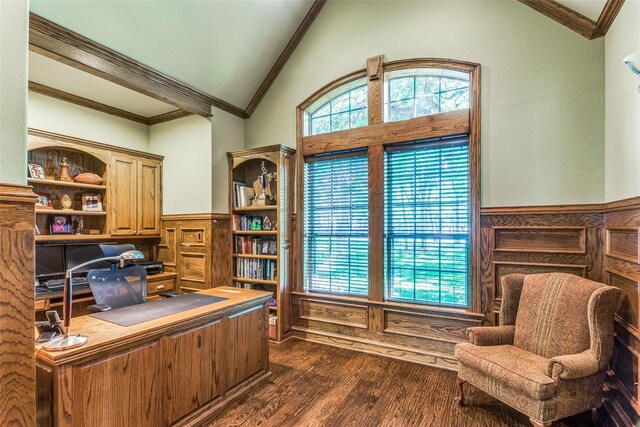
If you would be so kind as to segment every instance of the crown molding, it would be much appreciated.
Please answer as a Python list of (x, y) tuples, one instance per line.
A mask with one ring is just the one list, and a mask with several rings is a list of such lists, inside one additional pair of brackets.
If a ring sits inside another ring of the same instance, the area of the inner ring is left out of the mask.
[(590, 19), (568, 7), (554, 0), (517, 0), (521, 3), (541, 13), (586, 38), (590, 40), (604, 36), (607, 32), (615, 19), (625, 0), (607, 0), (597, 22)]
[(327, 0), (315, 0), (307, 14), (278, 58), (247, 107), (245, 111), (246, 118), (250, 118), (289, 59), (312, 24), (320, 12)]

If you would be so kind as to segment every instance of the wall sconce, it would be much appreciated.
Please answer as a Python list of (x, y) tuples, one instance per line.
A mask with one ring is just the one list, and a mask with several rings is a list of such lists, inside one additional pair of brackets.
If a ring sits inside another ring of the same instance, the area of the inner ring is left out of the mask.
[[(624, 65), (625, 63), (632, 72), (640, 77), (640, 52), (636, 52), (627, 56), (623, 59)], [(640, 84), (638, 87), (638, 91), (640, 94)]]

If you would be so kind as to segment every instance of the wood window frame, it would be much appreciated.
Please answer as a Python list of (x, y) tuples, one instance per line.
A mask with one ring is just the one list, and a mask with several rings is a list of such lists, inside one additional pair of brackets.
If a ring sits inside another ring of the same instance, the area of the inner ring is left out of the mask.
[[(367, 59), (366, 67), (332, 81), (312, 94), (296, 108), (296, 203), (293, 264), (293, 292), (303, 292), (303, 201), (303, 173), (305, 158), (314, 155), (361, 148), (367, 148), (369, 175), (369, 301), (380, 303), (384, 301), (384, 146), (411, 141), (463, 134), (469, 134), (470, 208), (470, 305), (465, 311), (481, 313), (480, 262), (480, 90), (481, 66), (477, 63), (447, 59), (423, 58), (383, 62), (383, 55)], [(392, 122), (383, 122), (383, 97), (384, 73), (407, 68), (435, 68), (466, 72), (469, 76), (470, 106), (466, 109)], [(304, 137), (303, 131), (305, 110), (321, 97), (338, 87), (367, 76), (368, 92), (368, 126)]]

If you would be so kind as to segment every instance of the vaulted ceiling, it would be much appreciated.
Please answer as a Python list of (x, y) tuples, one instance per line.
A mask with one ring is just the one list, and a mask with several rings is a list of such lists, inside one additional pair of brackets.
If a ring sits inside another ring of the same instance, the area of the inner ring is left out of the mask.
[[(188, 112), (206, 115), (207, 105), (217, 106), (241, 117), (249, 117), (324, 4), (324, 0), (220, 0), (200, 1), (182, 0), (152, 1), (96, 0), (83, 2), (74, 0), (31, 0), (30, 7), (32, 14), (30, 69), (29, 77), (31, 90), (121, 116), (152, 125), (155, 117), (175, 118)], [(624, 0), (517, 0), (589, 39), (604, 35), (615, 18)], [(118, 73), (123, 64), (135, 73), (142, 74), (152, 83), (162, 80), (171, 90), (197, 99), (192, 109), (188, 103), (174, 101), (173, 96), (157, 95), (144, 84), (128, 84), (127, 78)], [(56, 32), (70, 30), (66, 35), (68, 45), (51, 48), (34, 36), (34, 25), (40, 29), (40, 35), (59, 42)], [(119, 62), (113, 66), (95, 64), (121, 53)], [(81, 49), (75, 56), (65, 54), (69, 46)], [(81, 50), (87, 45), (92, 49), (88, 55)]]

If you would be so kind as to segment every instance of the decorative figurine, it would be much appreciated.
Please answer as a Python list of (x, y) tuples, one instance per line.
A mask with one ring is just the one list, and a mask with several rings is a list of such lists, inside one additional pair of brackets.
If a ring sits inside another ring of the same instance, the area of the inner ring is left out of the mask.
[(83, 227), (83, 219), (81, 218), (74, 220), (73, 223), (74, 234), (78, 235), (82, 235)]
[(266, 216), (265, 216), (263, 220), (262, 229), (265, 230), (271, 230), (272, 228), (272, 224), (270, 219)]
[(261, 168), (262, 174), (253, 182), (253, 187), (256, 197), (252, 200), (251, 204), (255, 206), (259, 206), (272, 205), (276, 203), (275, 199), (273, 196), (270, 185), (271, 181), (275, 179), (276, 175), (275, 173), (268, 173), (263, 160), (261, 163)]
[(73, 182), (73, 180), (69, 175), (69, 164), (66, 157), (62, 157), (60, 165), (61, 169), (60, 174), (60, 181), (69, 182)]
[(71, 208), (72, 204), (72, 201), (69, 195), (68, 194), (64, 194), (61, 199), (60, 201), (62, 209), (65, 210), (72, 210)]

